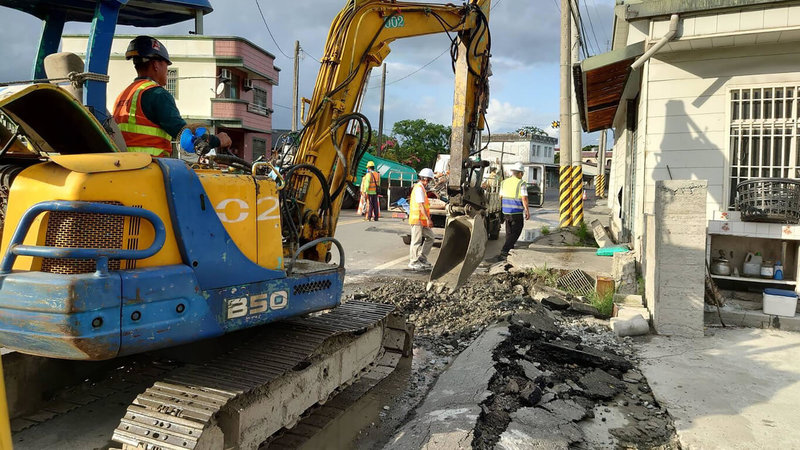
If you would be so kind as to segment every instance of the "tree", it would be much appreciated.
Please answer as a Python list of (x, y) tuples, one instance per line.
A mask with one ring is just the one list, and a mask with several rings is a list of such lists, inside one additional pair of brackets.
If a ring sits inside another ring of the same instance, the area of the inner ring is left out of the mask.
[(392, 134), (397, 143), (394, 147), (387, 146), (384, 154), (388, 158), (413, 167), (417, 170), (434, 165), (437, 154), (449, 153), (449, 144), (451, 128), (447, 126), (428, 122), (424, 119), (404, 120), (396, 122), (392, 129)]
[(534, 126), (525, 126), (520, 128), (519, 128), (515, 131), (519, 134), (526, 133), (536, 136), (548, 136), (548, 135), (545, 131), (538, 127)]
[(587, 145), (582, 148), (582, 151), (586, 152), (587, 151), (598, 151), (599, 147), (596, 145)]

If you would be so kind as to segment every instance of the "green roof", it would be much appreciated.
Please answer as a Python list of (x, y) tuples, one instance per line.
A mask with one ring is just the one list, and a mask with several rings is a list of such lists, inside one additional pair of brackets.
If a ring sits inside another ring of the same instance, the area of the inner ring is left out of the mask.
[(366, 152), (358, 164), (356, 178), (353, 183), (359, 187), (362, 179), (366, 173), (366, 166), (367, 162), (372, 161), (375, 163), (376, 169), (381, 176), (381, 181), (390, 180), (395, 183), (401, 180), (410, 184), (417, 180), (417, 174), (415, 169), (409, 166), (393, 161), (373, 155)]

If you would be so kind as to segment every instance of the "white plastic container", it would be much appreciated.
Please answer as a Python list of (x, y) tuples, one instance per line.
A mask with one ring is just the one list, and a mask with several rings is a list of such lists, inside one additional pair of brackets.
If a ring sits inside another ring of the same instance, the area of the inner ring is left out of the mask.
[(796, 311), (798, 298), (796, 293), (792, 291), (776, 289), (765, 289), (763, 295), (763, 310), (764, 314), (788, 317), (794, 317)]

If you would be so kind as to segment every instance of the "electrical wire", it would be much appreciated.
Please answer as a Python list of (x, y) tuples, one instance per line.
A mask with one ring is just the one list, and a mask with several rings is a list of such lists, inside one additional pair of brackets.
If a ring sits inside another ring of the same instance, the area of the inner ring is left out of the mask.
[(321, 61), (306, 51), (301, 47), (300, 49), (302, 53), (303, 53), (311, 58), (318, 63), (322, 64), (321, 63)]
[[(583, 1), (589, 23), (590, 30), (594, 39), (595, 46), (598, 52), (601, 53), (601, 48), (599, 42), (595, 33), (595, 28), (592, 19), (588, 4), (586, 0)], [(581, 0), (576, 0), (579, 1)]]
[(279, 51), (284, 56), (289, 59), (293, 59), (283, 51), (275, 39), (272, 33), (259, 3), (259, 0), (254, 0), (263, 22), (267, 30), (269, 35)]

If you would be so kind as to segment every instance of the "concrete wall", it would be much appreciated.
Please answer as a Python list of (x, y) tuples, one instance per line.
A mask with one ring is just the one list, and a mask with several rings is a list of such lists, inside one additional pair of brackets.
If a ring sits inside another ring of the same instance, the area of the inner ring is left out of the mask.
[(703, 337), (706, 218), (704, 212), (706, 207), (707, 185), (706, 181), (684, 180), (658, 181), (655, 186), (656, 205), (653, 224), (652, 247), (647, 249), (648, 264), (654, 264), (650, 271), (651, 279), (652, 302), (648, 299), (647, 303), (652, 315), (654, 328), (660, 334), (688, 337)]

